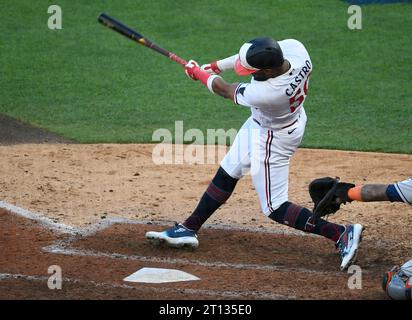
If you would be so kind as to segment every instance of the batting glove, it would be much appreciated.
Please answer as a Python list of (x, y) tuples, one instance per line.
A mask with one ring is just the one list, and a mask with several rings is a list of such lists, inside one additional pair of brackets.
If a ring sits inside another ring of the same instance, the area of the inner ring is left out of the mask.
[(217, 65), (217, 61), (215, 61), (213, 62), (208, 64), (204, 64), (201, 66), (201, 70), (203, 70), (207, 72), (208, 74), (212, 75), (216, 75), (221, 73), (222, 72)]
[(190, 78), (194, 80), (198, 80), (198, 78), (195, 71), (198, 70), (199, 70), (199, 64), (194, 60), (189, 60), (187, 64), (186, 64), (184, 69), (187, 76)]

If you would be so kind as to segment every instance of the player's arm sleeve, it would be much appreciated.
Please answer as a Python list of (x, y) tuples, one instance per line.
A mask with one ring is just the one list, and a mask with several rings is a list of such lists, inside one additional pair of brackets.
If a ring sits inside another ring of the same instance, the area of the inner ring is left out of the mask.
[(217, 66), (221, 71), (225, 71), (234, 69), (235, 62), (238, 56), (238, 54), (236, 54), (234, 55), (221, 60), (219, 60), (216, 62)]
[(240, 83), (236, 88), (234, 95), (234, 103), (240, 105), (247, 107), (259, 107), (259, 103), (260, 97), (259, 91), (255, 84), (247, 83)]

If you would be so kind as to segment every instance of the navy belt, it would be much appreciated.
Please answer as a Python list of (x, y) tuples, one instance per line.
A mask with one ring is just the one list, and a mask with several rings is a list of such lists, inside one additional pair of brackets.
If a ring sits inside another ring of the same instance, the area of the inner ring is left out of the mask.
[(280, 129), (284, 129), (289, 127), (295, 124), (298, 120), (297, 118), (295, 121), (290, 124), (283, 127)]

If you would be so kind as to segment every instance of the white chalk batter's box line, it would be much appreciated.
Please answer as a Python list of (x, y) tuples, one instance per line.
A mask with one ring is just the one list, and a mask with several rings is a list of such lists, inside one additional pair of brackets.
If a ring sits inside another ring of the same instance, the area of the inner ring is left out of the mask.
[(136, 255), (128, 255), (117, 253), (110, 253), (98, 252), (91, 250), (78, 249), (76, 248), (62, 247), (61, 244), (56, 244), (42, 248), (44, 251), (48, 253), (68, 255), (71, 256), (79, 256), (101, 258), (120, 260), (138, 261), (141, 262), (165, 264), (198, 266), (217, 269), (225, 268), (230, 269), (257, 270), (284, 272), (290, 273), (292, 272), (310, 274), (319, 274), (341, 276), (346, 274), (340, 272), (324, 271), (320, 271), (303, 268), (295, 268), (272, 265), (266, 265), (237, 263), (233, 263), (218, 261), (205, 261), (193, 259), (184, 259), (165, 257), (142, 256)]
[[(89, 286), (99, 287), (107, 289), (125, 289), (145, 292), (166, 293), (176, 294), (178, 292), (193, 296), (200, 296), (217, 297), (230, 299), (249, 298), (254, 298), (275, 300), (292, 299), (297, 299), (296, 296), (273, 294), (269, 292), (241, 291), (226, 291), (212, 290), (198, 289), (178, 288), (180, 287), (167, 288), (144, 286), (146, 287), (139, 286), (135, 286), (124, 284), (112, 284), (100, 282), (76, 279), (68, 278), (63, 278), (61, 283), (80, 284), (85, 284)], [(47, 283), (49, 278), (45, 276), (33, 276), (20, 274), (0, 273), (0, 281), (13, 280), (21, 280), (41, 282)]]

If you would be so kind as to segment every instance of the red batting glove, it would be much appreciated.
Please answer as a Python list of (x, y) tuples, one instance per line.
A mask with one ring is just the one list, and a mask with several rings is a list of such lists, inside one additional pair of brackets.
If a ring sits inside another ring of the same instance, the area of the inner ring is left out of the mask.
[(199, 69), (199, 65), (196, 61), (192, 60), (189, 60), (187, 64), (186, 64), (184, 68), (186, 75), (190, 78), (194, 80), (198, 80), (199, 79), (196, 73), (197, 70), (201, 70)]
[[(185, 72), (187, 76), (194, 80), (200, 80), (205, 86), (209, 88), (208, 83), (209, 79), (212, 75), (203, 70), (200, 69), (198, 64), (195, 60), (190, 60), (185, 66)], [(215, 75), (213, 77), (217, 77), (219, 76)]]
[(203, 70), (207, 72), (208, 74), (213, 75), (220, 74), (222, 71), (218, 68), (217, 63), (217, 61), (215, 61), (209, 64), (205, 64), (201, 66), (201, 70)]

